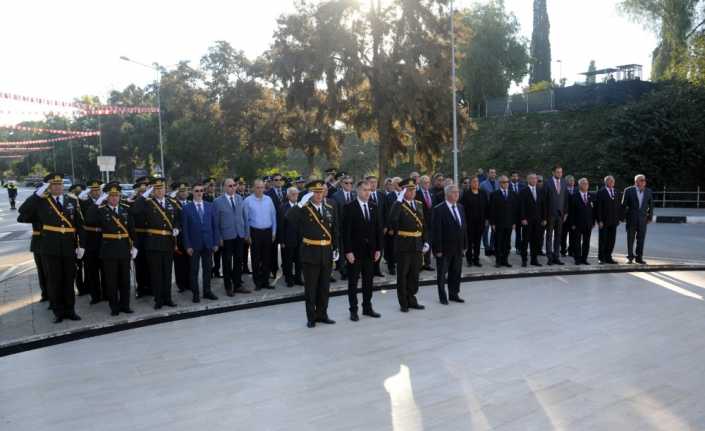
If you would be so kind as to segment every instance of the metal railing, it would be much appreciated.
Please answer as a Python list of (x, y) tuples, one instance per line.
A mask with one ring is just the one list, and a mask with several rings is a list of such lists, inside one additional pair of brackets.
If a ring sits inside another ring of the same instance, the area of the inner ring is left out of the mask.
[(699, 185), (696, 191), (691, 191), (669, 190), (664, 186), (662, 190), (653, 190), (654, 198), (654, 202), (656, 207), (666, 208), (670, 207), (691, 208), (705, 208), (705, 191), (701, 191), (701, 187)]

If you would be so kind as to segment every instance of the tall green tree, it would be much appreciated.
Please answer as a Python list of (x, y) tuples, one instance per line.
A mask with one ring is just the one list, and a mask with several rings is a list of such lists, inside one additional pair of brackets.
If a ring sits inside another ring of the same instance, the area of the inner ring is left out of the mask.
[(507, 96), (509, 87), (512, 82), (519, 84), (527, 74), (530, 58), (528, 54), (528, 42), (520, 34), (520, 29), (516, 16), (512, 13), (507, 12), (503, 0), (495, 0), (486, 4), (478, 5), (463, 14), (463, 23), (467, 30), (466, 40), (461, 45), (459, 50), (462, 56), (460, 64), (460, 75), (464, 84), (463, 97), (472, 110), (482, 112), (485, 101), (489, 98)]
[[(594, 85), (596, 82), (596, 76), (594, 74), (590, 75), (586, 76), (585, 84), (588, 85)], [(588, 69), (588, 73), (594, 73), (597, 70), (595, 60), (591, 60)]]
[(530, 84), (535, 84), (541, 82), (551, 82), (551, 56), (550, 33), (550, 26), (549, 17), (547, 9), (547, 0), (534, 0), (533, 5), (533, 27), (531, 45)]

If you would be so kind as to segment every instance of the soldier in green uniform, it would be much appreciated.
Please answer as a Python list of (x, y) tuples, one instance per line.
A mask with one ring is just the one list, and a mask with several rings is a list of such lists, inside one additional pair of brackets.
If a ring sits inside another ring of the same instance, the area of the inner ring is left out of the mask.
[(410, 178), (402, 181), (400, 185), (404, 190), (403, 194), (391, 207), (388, 220), (388, 229), (394, 232), (394, 247), (397, 266), (397, 293), (400, 306), (402, 312), (408, 312), (409, 308), (420, 310), (425, 309), (423, 305), (419, 304), (415, 296), (419, 287), (419, 274), (422, 263), (422, 254), (429, 249), (427, 230), (424, 222), (422, 202), (415, 200), (416, 190), (416, 181)]
[[(54, 173), (44, 177), (45, 187), (39, 188), (35, 194), (41, 199), (33, 199), (26, 213), (28, 219), (38, 219), (41, 224), (40, 246), (41, 258), (46, 274), (48, 293), (55, 317), (54, 323), (60, 323), (63, 319), (76, 320), (82, 320), (75, 312), (75, 302), (74, 279), (76, 268), (76, 259), (81, 259), (85, 251), (83, 247), (84, 239), (79, 201), (64, 193), (63, 175)], [(48, 193), (44, 192), (48, 187)]]
[(150, 278), (155, 300), (155, 309), (160, 309), (165, 305), (176, 308), (171, 296), (171, 289), (173, 254), (176, 247), (176, 238), (180, 231), (180, 221), (178, 217), (178, 210), (171, 199), (166, 197), (166, 185), (164, 179), (156, 178), (152, 183), (152, 192), (150, 196), (137, 198), (130, 208), (130, 212), (133, 216), (143, 216), (145, 221), (146, 236), (144, 240), (144, 247), (149, 267)]
[[(177, 289), (180, 293), (185, 291), (190, 290), (190, 261), (183, 244), (183, 232), (180, 232), (176, 239), (177, 247), (174, 253), (174, 272)], [(184, 182), (173, 183), (172, 186), (176, 193), (172, 200), (179, 213), (180, 220), (180, 213), (189, 200), (189, 184)]]
[(150, 278), (150, 274), (144, 246), (147, 238), (146, 222), (144, 214), (133, 214), (131, 208), (140, 196), (144, 194), (149, 184), (149, 180), (146, 176), (138, 178), (133, 186), (134, 194), (128, 201), (133, 219), (134, 227), (136, 235), (135, 240), (135, 246), (138, 250), (138, 254), (134, 261), (135, 268), (136, 288), (136, 297), (139, 298), (145, 296), (152, 295), (152, 291)]
[(297, 211), (291, 211), (286, 215), (290, 218), (289, 222), (299, 227), (302, 242), (300, 248), (300, 254), (304, 279), (307, 322), (309, 328), (315, 327), (316, 322), (335, 324), (334, 320), (330, 319), (327, 313), (330, 279), (333, 261), (338, 258), (338, 222), (333, 207), (324, 201), (325, 185), (323, 181), (317, 180), (308, 183), (307, 187), (311, 194), (310, 199)]
[[(90, 305), (97, 304), (105, 298), (104, 286), (100, 276), (101, 272), (100, 250), (101, 236), (100, 228), (87, 221), (83, 226), (85, 241), (85, 253), (82, 260), (85, 279), (84, 279), (86, 290), (88, 290), (91, 296)], [(88, 183), (88, 194), (81, 193), (79, 201), (81, 206), (82, 214), (88, 218), (90, 213), (96, 211), (98, 206), (96, 204), (101, 195), (101, 180), (93, 180)]]
[(135, 233), (133, 224), (128, 212), (128, 208), (121, 203), (121, 187), (116, 181), (105, 185), (104, 192), (108, 194), (104, 202), (91, 209), (87, 217), (87, 223), (100, 228), (101, 238), (99, 256), (102, 261), (106, 285), (105, 293), (113, 316), (117, 316), (119, 312), (130, 313), (134, 312), (130, 307), (130, 260), (136, 256), (137, 250), (134, 246)]
[(34, 193), (27, 198), (19, 208), (19, 213), (17, 219), (18, 223), (32, 223), (32, 235), (30, 245), (30, 250), (33, 254), (38, 277), (38, 281), (41, 292), (41, 297), (40, 302), (44, 302), (49, 300), (45, 270), (42, 261), (42, 257), (40, 248), (41, 242), (41, 236), (42, 225), (40, 220), (36, 213), (31, 210), (36, 207), (38, 201), (42, 199)]

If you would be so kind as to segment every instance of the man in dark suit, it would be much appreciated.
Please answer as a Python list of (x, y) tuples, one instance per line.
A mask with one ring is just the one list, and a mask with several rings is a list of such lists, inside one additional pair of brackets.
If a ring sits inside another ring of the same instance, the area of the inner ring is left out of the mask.
[[(460, 193), (457, 185), (449, 185), (444, 188), (445, 201), (435, 206), (432, 213), (432, 223), (431, 246), (437, 262), (437, 281), (439, 300), (443, 305), (448, 305), (448, 300), (461, 303), (465, 301), (459, 295), (463, 257), (468, 245), (466, 223), (463, 205), (458, 202)], [(448, 296), (445, 288), (446, 280), (448, 285)]]
[[(647, 264), (643, 259), (643, 252), (647, 228), (653, 217), (653, 197), (651, 189), (646, 187), (646, 179), (644, 175), (640, 174), (635, 176), (635, 185), (625, 189), (622, 199), (622, 205), (625, 217), (627, 235), (628, 261), (631, 264), (635, 259), (638, 264)], [(636, 250), (634, 250), (634, 241), (636, 238)]]
[(531, 263), (532, 266), (542, 266), (538, 261), (538, 257), (541, 247), (541, 238), (546, 222), (544, 218), (544, 198), (537, 184), (537, 175), (532, 173), (527, 176), (528, 185), (519, 194), (519, 217), (521, 225), (521, 243), (520, 248), (522, 259), (522, 266), (526, 268), (528, 257), (528, 249), (530, 249)]
[(360, 181), (357, 185), (356, 199), (344, 206), (343, 215), (343, 252), (348, 264), (348, 292), (350, 316), (351, 321), (358, 321), (357, 281), (360, 276), (362, 277), (362, 286), (363, 300), (362, 304), (363, 314), (375, 318), (379, 318), (380, 314), (374, 311), (371, 303), (373, 288), (373, 263), (381, 258), (381, 246), (383, 237), (382, 228), (377, 206), (370, 202), (369, 197), (372, 190), (368, 181)]
[(611, 175), (604, 178), (604, 187), (598, 191), (596, 198), (596, 218), (599, 230), (599, 235), (598, 258), (600, 264), (616, 264), (617, 262), (612, 258), (612, 254), (615, 244), (617, 228), (620, 222), (621, 217), (621, 193), (614, 189), (615, 181)]
[(488, 224), (487, 219), (489, 200), (486, 195), (485, 191), (480, 188), (480, 182), (477, 176), (470, 179), (470, 188), (461, 197), (465, 212), (468, 238), (468, 246), (466, 256), (468, 266), (472, 265), (477, 267), (481, 267), (480, 258), (480, 248), (483, 232)]
[(391, 178), (390, 189), (385, 196), (385, 208), (386, 214), (385, 218), (386, 222), (385, 226), (384, 257), (387, 264), (389, 275), (396, 275), (396, 254), (395, 247), (396, 243), (395, 239), (395, 231), (390, 225), (390, 219), (391, 209), (397, 201), (398, 195), (401, 191), (400, 185), (401, 178), (397, 177)]
[(499, 179), (500, 188), (491, 195), (489, 210), (489, 215), (490, 224), (496, 236), (496, 267), (511, 267), (512, 265), (508, 263), (508, 258), (511, 247), (511, 234), (519, 217), (518, 214), (518, 198), (509, 188), (509, 178), (503, 175)]
[(563, 262), (559, 260), (561, 243), (561, 235), (563, 224), (567, 219), (568, 213), (568, 206), (567, 187), (565, 182), (562, 178), (563, 174), (563, 168), (559, 165), (555, 165), (553, 171), (553, 175), (545, 181), (543, 186), (544, 202), (544, 218), (546, 221), (545, 240), (546, 246), (546, 254), (549, 265), (557, 264), (563, 266)]
[[(509, 188), (518, 198), (521, 191), (526, 188), (526, 184), (521, 181), (520, 174), (514, 170), (511, 174)], [(522, 241), (522, 227), (519, 219), (516, 224), (515, 231), (515, 251), (517, 255), (521, 255), (521, 251), (520, 249)]]
[[(430, 178), (425, 175), (420, 177), (419, 182), (419, 187), (416, 193), (416, 200), (423, 203), (423, 208), (424, 218), (426, 221), (427, 225), (431, 225), (433, 207), (437, 204), (434, 199), (434, 193), (430, 189)], [(422, 268), (423, 270), (432, 271), (431, 262), (431, 251), (424, 254), (424, 264)]]
[(571, 175), (566, 175), (565, 178), (567, 193), (566, 197), (568, 201), (568, 216), (563, 224), (561, 234), (561, 250), (560, 252), (562, 256), (569, 256), (574, 257), (574, 250), (572, 246), (574, 242), (572, 238), (572, 227), (570, 223), (570, 208), (573, 197), (578, 191), (575, 178)]
[(277, 236), (279, 239), (282, 249), (282, 269), (287, 287), (292, 287), (295, 285), (303, 285), (299, 252), (300, 235), (297, 224), (290, 222), (294, 218), (292, 214), (300, 209), (297, 205), (299, 198), (299, 192), (297, 187), (291, 187), (287, 190), (286, 201), (280, 206), (280, 220), (277, 224), (278, 231)]
[(578, 183), (580, 189), (574, 193), (571, 199), (569, 214), (569, 222), (571, 230), (571, 247), (576, 265), (584, 264), (589, 265), (587, 259), (589, 254), (591, 233), (595, 222), (594, 202), (595, 198), (589, 194), (589, 181), (585, 178), (581, 178)]
[[(377, 212), (380, 223), (383, 228), (383, 237), (380, 245), (382, 252), (384, 249), (384, 236), (385, 230), (387, 209), (384, 191), (377, 190), (378, 184), (378, 180), (376, 176), (372, 175), (369, 175), (364, 178), (369, 184), (371, 192), (369, 201), (377, 206)], [(380, 264), (382, 259), (379, 259), (373, 263), (375, 277), (384, 277), (381, 271)]]
[[(265, 193), (271, 198), (277, 213), (277, 217), (280, 217), (279, 211), (282, 205), (286, 200), (286, 190), (283, 188), (284, 184), (283, 176), (277, 172), (271, 176), (272, 182), (272, 187)], [(279, 266), (279, 249), (280, 239), (276, 237), (272, 244), (271, 263), (271, 277), (275, 279)]]
[[(337, 175), (341, 175), (338, 184), (339, 186), (337, 191), (329, 196), (335, 203), (337, 213), (343, 218), (344, 216), (344, 207), (356, 199), (356, 193), (353, 189), (353, 181), (352, 177), (343, 172), (342, 172)], [(339, 259), (336, 263), (336, 270), (340, 272), (342, 280), (347, 280), (347, 263), (346, 259)]]
[(203, 201), (204, 185), (200, 183), (195, 183), (192, 188), (193, 200), (183, 207), (182, 214), (183, 240), (185, 248), (190, 260), (191, 289), (193, 293), (193, 303), (200, 302), (200, 290), (198, 284), (198, 272), (200, 266), (202, 278), (203, 298), (214, 300), (219, 299), (211, 291), (210, 275), (212, 268), (212, 253), (216, 251), (220, 242), (219, 231), (216, 227), (215, 213), (212, 203)]

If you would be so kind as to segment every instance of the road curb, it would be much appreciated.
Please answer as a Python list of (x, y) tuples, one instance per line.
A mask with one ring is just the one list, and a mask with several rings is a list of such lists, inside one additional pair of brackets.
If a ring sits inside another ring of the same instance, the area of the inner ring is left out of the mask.
[(705, 224), (705, 216), (655, 216), (655, 223), (686, 224)]
[[(303, 301), (304, 295), (299, 292), (272, 299), (233, 304), (223, 304), (205, 305), (178, 310), (165, 311), (158, 314), (139, 316), (118, 321), (110, 321), (88, 326), (53, 333), (32, 336), (0, 344), (0, 357), (51, 346), (77, 340), (153, 325), (187, 319), (242, 310)], [(598, 265), (567, 268), (544, 267), (540, 269), (524, 268), (505, 270), (500, 273), (479, 272), (467, 274), (461, 278), (463, 282), (529, 278), (560, 275), (582, 275), (604, 273), (649, 272), (668, 271), (696, 271), (705, 270), (705, 264), (680, 264), (632, 265), (624, 264), (622, 265)], [(396, 283), (388, 281), (374, 285), (375, 291), (396, 289)], [(347, 287), (337, 286), (331, 289), (331, 296), (347, 295)], [(437, 282), (432, 278), (420, 281), (421, 286), (434, 286)]]

